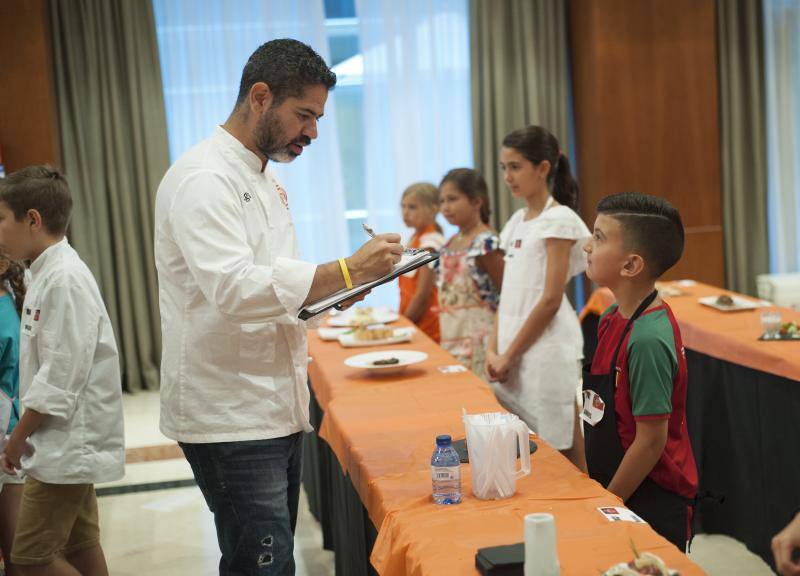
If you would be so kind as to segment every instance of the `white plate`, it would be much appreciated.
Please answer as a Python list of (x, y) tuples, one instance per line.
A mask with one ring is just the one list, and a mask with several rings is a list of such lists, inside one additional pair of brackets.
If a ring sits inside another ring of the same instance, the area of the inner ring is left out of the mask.
[(343, 347), (366, 347), (395, 344), (410, 341), (415, 330), (413, 327), (393, 329), (393, 337), (376, 340), (360, 340), (356, 338), (356, 333), (349, 331), (346, 333), (339, 335), (338, 340)]
[(319, 327), (317, 330), (319, 336), (321, 340), (326, 341), (337, 341), (340, 335), (351, 330), (351, 328), (333, 327)]
[(699, 303), (723, 312), (732, 312), (756, 309), (764, 306), (759, 302), (755, 302), (738, 297), (734, 295), (730, 295), (733, 301), (733, 305), (722, 305), (717, 303), (718, 296), (711, 296), (703, 297), (698, 300)]
[[(345, 364), (350, 367), (365, 369), (373, 373), (388, 374), (399, 372), (405, 369), (409, 366), (423, 361), (427, 359), (428, 355), (424, 352), (409, 350), (381, 350), (357, 355), (350, 357), (345, 360)], [(400, 361), (396, 364), (386, 365), (374, 365), (375, 361), (390, 358), (396, 358)]]
[(328, 325), (336, 327), (349, 327), (358, 326), (364, 324), (372, 325), (384, 323), (390, 323), (395, 321), (400, 317), (397, 313), (385, 308), (374, 308), (365, 323), (362, 317), (356, 317), (352, 309), (328, 319)]
[[(321, 327), (317, 329), (318, 335), (323, 341), (338, 341), (339, 337), (340, 336), (347, 333), (352, 332), (353, 328), (349, 327)], [(370, 325), (370, 326), (376, 328), (381, 328), (386, 327), (382, 324)]]

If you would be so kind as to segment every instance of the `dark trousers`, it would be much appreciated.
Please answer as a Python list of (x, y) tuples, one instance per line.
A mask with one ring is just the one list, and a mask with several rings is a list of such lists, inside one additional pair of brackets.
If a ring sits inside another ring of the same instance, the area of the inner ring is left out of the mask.
[(647, 477), (629, 499), (625, 502), (626, 506), (650, 524), (652, 528), (662, 536), (677, 546), (681, 552), (685, 552), (687, 541), (691, 536), (689, 528), (689, 501), (676, 493), (666, 490)]
[(286, 437), (264, 440), (211, 443), (179, 443), (190, 465), (196, 481), (214, 517), (219, 545), (222, 556), (219, 566), (219, 576), (250, 576), (295, 575), (293, 548), (302, 472), (302, 433), (296, 433)]

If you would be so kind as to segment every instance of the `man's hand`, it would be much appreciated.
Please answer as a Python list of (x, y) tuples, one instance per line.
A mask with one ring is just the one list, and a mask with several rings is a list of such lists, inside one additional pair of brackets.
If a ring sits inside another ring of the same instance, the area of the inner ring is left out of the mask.
[(800, 576), (800, 558), (794, 553), (800, 549), (800, 513), (798, 513), (790, 523), (779, 533), (772, 540), (771, 545), (777, 569), (782, 576)]
[(369, 290), (359, 295), (344, 301), (339, 304), (335, 306), (336, 309), (342, 311), (346, 310), (351, 307), (356, 303), (364, 300), (366, 296), (370, 294), (372, 290)]
[(391, 272), (392, 268), (400, 259), (403, 253), (403, 247), (400, 243), (400, 236), (396, 234), (383, 234), (377, 236), (363, 245), (352, 255), (346, 261), (353, 285), (359, 285), (381, 277)]

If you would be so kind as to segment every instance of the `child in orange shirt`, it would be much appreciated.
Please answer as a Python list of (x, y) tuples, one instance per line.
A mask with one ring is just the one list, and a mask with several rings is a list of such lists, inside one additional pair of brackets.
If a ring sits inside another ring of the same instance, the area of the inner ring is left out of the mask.
[[(431, 183), (421, 182), (410, 185), (403, 193), (401, 203), (403, 220), (406, 226), (416, 229), (406, 247), (437, 251), (443, 246), (445, 239), (440, 228), (435, 219), (439, 209), (439, 197), (438, 188)], [(437, 291), (435, 285), (435, 271), (427, 266), (423, 266), (400, 277), (400, 311), (436, 342), (440, 341)]]

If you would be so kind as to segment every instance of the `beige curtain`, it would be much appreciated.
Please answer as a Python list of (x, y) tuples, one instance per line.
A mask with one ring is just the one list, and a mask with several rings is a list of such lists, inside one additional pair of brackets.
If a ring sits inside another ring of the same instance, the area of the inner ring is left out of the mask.
[(723, 221), (725, 250), (726, 284), (729, 289), (756, 295), (756, 274), (769, 272), (769, 253), (767, 225), (767, 158), (763, 26), (762, 2), (758, 0), (717, 0), (719, 67)]
[(155, 190), (169, 163), (165, 116), (154, 19), (150, 0), (50, 0), (50, 10), (64, 169), (74, 196), (75, 207), (70, 234), (74, 246), (94, 272), (114, 326), (121, 357), (124, 388), (130, 391), (159, 388), (160, 323), (157, 305), (157, 286), (153, 255), (153, 203)]
[(511, 131), (529, 124), (543, 125), (559, 139), (564, 150), (568, 150), (568, 68), (566, 2), (558, 0), (471, 0), (471, 55), (474, 158), (476, 168), (486, 177), (492, 196), (493, 218), (496, 226), (501, 227), (517, 207), (502, 180), (498, 167), (500, 145), (504, 136)]

